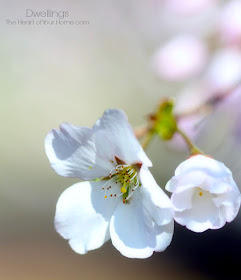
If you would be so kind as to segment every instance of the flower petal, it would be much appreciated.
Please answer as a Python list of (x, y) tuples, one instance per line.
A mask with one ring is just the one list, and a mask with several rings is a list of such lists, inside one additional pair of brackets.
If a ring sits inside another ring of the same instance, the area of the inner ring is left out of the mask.
[(213, 202), (212, 197), (210, 193), (204, 191), (201, 197), (199, 196), (198, 191), (193, 194), (192, 208), (182, 211), (176, 211), (174, 218), (180, 224), (185, 226), (189, 229), (195, 232), (202, 232), (210, 228), (214, 229), (222, 227), (225, 223), (225, 222), (220, 215), (219, 210)]
[(227, 222), (231, 222), (237, 216), (240, 206), (241, 199), (240, 194), (235, 190), (236, 191), (232, 191), (224, 193), (223, 193), (213, 198), (213, 200), (216, 206), (221, 208), (221, 214), (223, 215)]
[(172, 177), (167, 184), (166, 183), (165, 189), (170, 192), (174, 192), (176, 188), (182, 188), (182, 190), (191, 188), (197, 186), (199, 186), (204, 183), (205, 180), (207, 176), (205, 173), (199, 170), (196, 170), (192, 172), (188, 172), (183, 174), (181, 173), (177, 175)]
[(141, 192), (143, 196), (143, 203), (144, 207), (148, 210), (150, 214), (155, 220), (155, 222), (159, 225), (163, 225), (169, 223), (173, 219), (173, 215), (174, 215), (171, 202), (169, 198), (157, 184), (150, 171), (144, 166), (143, 165), (141, 169), (140, 170)]
[(157, 240), (157, 244), (154, 251), (159, 252), (161, 252), (165, 250), (170, 244), (172, 240), (174, 229), (174, 220), (172, 219), (170, 223), (158, 227), (160, 233), (156, 236)]
[(221, 194), (227, 192), (232, 192), (239, 197), (240, 193), (239, 189), (237, 185), (233, 179), (234, 178), (230, 175), (225, 178), (225, 180), (218, 180), (214, 181), (214, 183), (210, 185), (209, 191), (214, 194)]
[(179, 189), (172, 193), (171, 199), (173, 206), (174, 210), (178, 211), (182, 211), (188, 209), (190, 209), (192, 206), (192, 199), (194, 191), (194, 188), (190, 188), (192, 189), (187, 189), (181, 190)]
[(182, 174), (186, 173), (200, 170), (206, 174), (211, 176), (218, 177), (222, 177), (231, 174), (231, 172), (223, 163), (206, 156), (200, 155), (195, 155), (181, 163), (177, 168), (175, 172), (175, 176), (179, 175), (181, 172)]
[(68, 177), (78, 177), (84, 180), (90, 180), (108, 176), (110, 170), (114, 168), (117, 163), (115, 157), (116, 156), (128, 164), (141, 163), (150, 166), (152, 165), (135, 136), (125, 114), (119, 110), (111, 109), (113, 110), (107, 110), (103, 115), (96, 123), (92, 129), (84, 127), (77, 127), (66, 123), (60, 124), (60, 130), (52, 130), (47, 136), (45, 140), (45, 147), (47, 155), (54, 170), (60, 175)]
[(224, 210), (223, 210), (226, 221), (229, 222), (233, 221), (234, 219), (237, 215), (239, 211), (240, 207), (240, 201), (241, 203), (240, 195), (239, 198), (238, 196), (234, 202), (230, 204), (225, 204), (227, 205), (223, 206)]
[[(104, 135), (100, 133), (96, 136), (93, 132), (92, 129), (84, 127), (77, 127), (67, 123), (60, 124), (60, 131), (53, 129), (47, 136), (45, 140), (45, 145), (46, 153), (54, 170), (60, 175), (68, 177), (78, 177), (85, 180), (89, 180), (108, 175), (109, 174), (109, 170), (113, 168), (113, 164), (111, 161), (114, 155), (112, 157), (107, 151), (111, 151), (111, 146), (107, 139), (105, 139)], [(107, 153), (103, 155), (103, 150)]]
[(148, 157), (147, 157), (140, 144), (137, 140), (130, 125), (124, 112), (120, 110), (110, 109), (105, 111), (102, 117), (98, 120), (93, 128), (94, 131), (104, 130), (110, 139), (114, 146), (114, 151), (115, 155), (128, 164), (142, 163), (148, 166), (152, 166), (152, 164)]
[(78, 183), (70, 187), (63, 192), (59, 199), (56, 207), (55, 224), (56, 230), (63, 238), (68, 239), (70, 245), (74, 251), (81, 254), (85, 254), (87, 251), (99, 248), (105, 242), (110, 239), (109, 232), (109, 222), (113, 212), (119, 202), (119, 200), (104, 198), (104, 193), (102, 189), (103, 181), (99, 182), (84, 182)]
[(170, 243), (172, 238), (173, 230), (173, 219), (169, 224), (162, 226), (157, 225), (156, 221), (150, 214), (147, 210), (142, 203), (142, 196), (139, 188), (135, 192), (135, 194), (128, 204), (119, 204), (114, 213), (111, 219), (110, 226), (110, 233), (112, 242), (116, 249), (120, 251), (124, 256), (131, 258), (146, 258), (152, 255), (154, 251), (161, 251), (165, 250)]

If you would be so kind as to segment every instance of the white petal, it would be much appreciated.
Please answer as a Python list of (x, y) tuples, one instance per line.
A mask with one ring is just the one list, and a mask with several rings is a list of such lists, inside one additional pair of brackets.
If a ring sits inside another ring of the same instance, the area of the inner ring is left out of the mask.
[(209, 191), (214, 194), (220, 194), (228, 192), (234, 192), (237, 196), (240, 192), (238, 188), (231, 175), (227, 177), (226, 176), (225, 180), (219, 179), (221, 180), (215, 180), (209, 187)]
[[(111, 159), (109, 153), (103, 155), (103, 151), (110, 150), (111, 145), (102, 134), (98, 135), (93, 134), (92, 129), (84, 127), (77, 127), (66, 123), (60, 124), (60, 130), (52, 130), (47, 136), (45, 140), (45, 147), (47, 155), (54, 170), (60, 175), (70, 177), (78, 177), (85, 180), (89, 180), (108, 175), (111, 168), (113, 168), (113, 163), (110, 162), (114, 156), (114, 154)], [(102, 143), (102, 147), (100, 147), (100, 142)]]
[(56, 206), (55, 225), (57, 232), (64, 238), (69, 240), (69, 243), (73, 250), (78, 253), (83, 254), (90, 250), (96, 249), (103, 245), (103, 243), (109, 240), (109, 223), (111, 216), (119, 201), (112, 199), (105, 199), (103, 189), (102, 191), (103, 182), (82, 182), (74, 185), (65, 190), (60, 197)]
[(156, 253), (157, 252), (161, 252), (165, 250), (170, 244), (172, 240), (174, 229), (174, 220), (171, 220), (171, 222), (167, 224), (162, 226), (158, 226), (159, 234), (156, 236), (157, 240), (157, 244), (155, 248)]
[(110, 225), (110, 231), (111, 239), (113, 244), (120, 253), (125, 256), (131, 258), (147, 258), (153, 254), (153, 249), (156, 245), (155, 235), (150, 234), (147, 226), (145, 225), (143, 209), (141, 204), (136, 201), (132, 200), (129, 204), (120, 204), (115, 211), (112, 217)]
[(193, 156), (190, 158), (181, 163), (177, 168), (175, 172), (175, 176), (179, 175), (181, 173), (183, 174), (189, 172), (197, 171), (201, 171), (207, 174), (208, 175), (215, 177), (224, 177), (231, 174), (231, 172), (223, 163), (206, 156), (200, 155), (195, 155), (197, 156)]
[(121, 111), (112, 109), (114, 110), (107, 110), (101, 118), (96, 123), (92, 129), (84, 127), (78, 127), (65, 123), (60, 125), (60, 130), (52, 130), (47, 136), (45, 140), (45, 147), (47, 155), (54, 170), (60, 175), (70, 177), (78, 177), (84, 180), (90, 180), (102, 177), (108, 176), (109, 172), (116, 164), (115, 156), (119, 157), (123, 161), (128, 164), (143, 163), (150, 166), (152, 165), (135, 136), (128, 122), (125, 114)]
[(234, 219), (237, 215), (239, 211), (240, 207), (241, 200), (240, 196), (235, 198), (237, 199), (231, 204), (225, 204), (227, 205), (223, 206), (223, 210), (225, 218), (226, 221), (229, 222), (233, 221)]
[(190, 209), (192, 206), (192, 199), (194, 191), (194, 188), (188, 188), (190, 189), (186, 189), (182, 190), (178, 189), (174, 192), (173, 193), (171, 197), (171, 200), (173, 204), (174, 210), (178, 211), (182, 211), (188, 209)]
[(150, 215), (154, 218), (156, 223), (159, 225), (163, 225), (169, 223), (173, 219), (173, 215), (174, 215), (171, 202), (169, 198), (159, 186), (158, 186), (151, 173), (146, 167), (142, 166), (141, 170), (140, 171), (141, 191), (143, 198), (143, 204), (145, 208), (149, 211)]
[(165, 187), (166, 190), (170, 192), (173, 192), (175, 188), (177, 181), (175, 177), (172, 177), (167, 183)]
[(240, 199), (241, 201), (240, 193), (236, 191), (231, 191), (229, 192), (223, 193), (213, 198), (213, 200), (216, 206), (221, 208), (220, 209), (221, 213), (224, 217), (224, 218), (227, 222), (231, 222), (237, 216), (240, 206)]
[(171, 178), (167, 184), (166, 183), (165, 189), (171, 192), (175, 191), (175, 189), (180, 188), (182, 188), (182, 190), (191, 188), (197, 186), (199, 186), (204, 183), (205, 180), (207, 176), (203, 171), (199, 170), (194, 170), (193, 172), (183, 173), (185, 174), (180, 173), (177, 175)]
[(158, 226), (153, 218), (147, 210), (142, 203), (142, 199), (141, 194), (138, 188), (132, 198), (128, 204), (120, 204), (115, 211), (111, 219), (110, 226), (110, 233), (112, 242), (115, 247), (125, 256), (131, 258), (146, 258), (152, 255), (154, 251), (163, 251), (170, 244), (173, 232), (173, 228), (172, 221), (167, 225), (162, 226)]
[(109, 137), (114, 146), (114, 151), (115, 155), (128, 164), (138, 163), (142, 163), (148, 166), (152, 166), (151, 162), (146, 155), (142, 148), (140, 144), (137, 140), (130, 125), (124, 112), (120, 110), (110, 109), (105, 111), (102, 117), (98, 120), (93, 128), (95, 132), (96, 131), (105, 130), (107, 137)]
[(176, 211), (174, 217), (176, 221), (182, 225), (184, 225), (189, 229), (195, 232), (202, 232), (210, 228), (213, 229), (222, 227), (225, 223), (219, 215), (219, 210), (212, 201), (212, 197), (210, 193), (203, 191), (203, 195), (200, 197), (197, 192), (193, 195), (192, 208), (190, 209), (179, 212), (180, 211)]

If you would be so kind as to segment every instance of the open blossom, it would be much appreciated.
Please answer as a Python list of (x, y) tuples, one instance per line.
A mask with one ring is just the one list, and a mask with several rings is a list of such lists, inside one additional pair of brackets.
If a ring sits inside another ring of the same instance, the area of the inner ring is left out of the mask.
[(226, 222), (231, 222), (236, 216), (240, 207), (240, 192), (236, 184), (233, 179), (231, 171), (222, 163), (204, 155), (196, 155), (181, 163), (177, 168), (175, 172), (175, 176), (167, 183), (166, 188), (168, 191), (172, 192), (171, 200), (175, 211), (174, 217), (175, 221), (191, 230), (195, 232), (202, 232), (208, 229), (217, 229), (223, 227)]
[(77, 177), (88, 181), (78, 183), (65, 190), (58, 200), (56, 210), (55, 223), (56, 229), (61, 236), (68, 240), (72, 249), (78, 253), (83, 254), (90, 250), (97, 249), (110, 239), (115, 247), (125, 256), (132, 258), (145, 258), (151, 256), (154, 251), (163, 251), (170, 244), (173, 233), (173, 211), (171, 203), (168, 197), (158, 186), (148, 169), (152, 165), (136, 138), (127, 120), (126, 116), (122, 111), (112, 109), (105, 112), (92, 128), (78, 127), (65, 123), (60, 125), (60, 130), (52, 130), (47, 136), (45, 142), (46, 153), (55, 171), (62, 176)]

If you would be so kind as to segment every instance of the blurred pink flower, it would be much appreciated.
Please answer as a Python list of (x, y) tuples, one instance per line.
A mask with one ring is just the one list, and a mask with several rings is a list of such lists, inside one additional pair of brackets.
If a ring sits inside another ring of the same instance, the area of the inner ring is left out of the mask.
[(195, 36), (191, 35), (179, 35), (160, 48), (155, 57), (154, 58), (154, 69), (157, 74), (162, 78), (169, 80), (176, 81), (187, 79), (199, 73), (202, 69), (206, 62), (207, 56), (207, 50), (204, 42), (199, 38)]
[(241, 79), (241, 53), (238, 49), (234, 48), (227, 48), (218, 51), (213, 57), (206, 74), (206, 80), (210, 87), (213, 92), (218, 92), (222, 93), (226, 91), (231, 89), (239, 83)]
[(233, 0), (235, 1), (230, 1), (228, 2), (224, 5), (220, 15), (219, 26), (219, 30), (221, 37), (225, 42), (233, 44), (241, 43), (241, 1), (239, 0)]
[[(190, 139), (195, 142), (201, 134), (204, 129), (210, 126), (213, 120), (211, 116), (214, 112), (216, 115), (216, 119), (215, 123), (218, 123), (219, 117), (224, 115), (228, 116), (227, 125), (226, 129), (229, 136), (239, 141), (241, 138), (240, 112), (241, 102), (241, 85), (237, 85), (225, 91), (214, 91), (203, 81), (202, 83), (190, 86), (181, 92), (177, 97), (176, 102), (175, 113), (178, 118), (178, 124), (179, 128), (186, 132)], [(179, 150), (186, 149), (186, 144), (179, 134), (175, 134), (172, 140), (168, 144), (173, 148)]]

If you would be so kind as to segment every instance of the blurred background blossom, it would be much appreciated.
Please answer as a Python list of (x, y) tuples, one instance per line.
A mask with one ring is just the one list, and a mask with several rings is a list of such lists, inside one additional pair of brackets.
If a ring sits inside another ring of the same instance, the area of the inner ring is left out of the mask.
[(189, 34), (183, 34), (176, 37), (170, 41), (159, 50), (154, 59), (154, 66), (156, 71), (159, 76), (171, 81), (177, 81), (186, 79), (191, 78), (196, 74), (200, 73), (207, 59), (207, 52), (205, 43), (199, 38)]
[[(216, 279), (226, 275), (230, 280), (237, 276), (235, 269), (241, 264), (240, 214), (234, 222), (220, 230), (195, 234), (176, 224), (173, 242), (167, 250), (146, 260), (130, 260), (123, 257), (108, 244), (99, 250), (91, 252), (84, 256), (76, 255), (55, 231), (53, 224), (56, 201), (63, 190), (79, 180), (57, 176), (51, 168), (44, 151), (44, 139), (48, 131), (65, 121), (81, 126), (92, 126), (106, 108), (120, 108), (126, 112), (133, 127), (145, 124), (146, 115), (152, 112), (163, 96), (176, 96), (176, 113), (181, 126), (200, 146), (205, 152), (222, 161), (231, 169), (238, 185), (241, 186), (240, 139), (241, 135), (240, 116), (241, 38), (240, 1), (202, 0), (195, 1), (155, 0), (128, 1), (64, 0), (59, 1), (1, 0), (0, 5), (1, 62), (0, 71), (1, 160), (0, 195), (1, 208), (0, 261), (0, 279), (52, 279), (121, 279), (125, 277), (136, 279), (204, 279)], [(155, 138), (146, 151), (155, 166), (150, 170), (161, 187), (170, 179), (177, 165), (187, 157), (186, 146), (175, 138), (169, 146)], [(69, 11), (68, 20), (88, 20), (89, 24), (80, 26), (20, 25), (7, 25), (6, 20), (28, 20), (25, 15), (25, 9)]]

